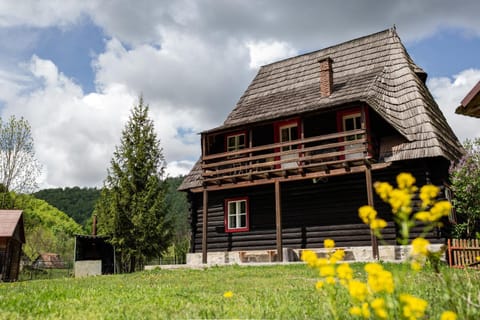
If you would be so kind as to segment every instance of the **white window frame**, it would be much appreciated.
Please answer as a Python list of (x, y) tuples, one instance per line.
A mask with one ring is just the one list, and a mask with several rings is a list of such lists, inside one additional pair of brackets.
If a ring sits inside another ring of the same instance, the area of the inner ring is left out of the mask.
[[(239, 197), (241, 198), (227, 199), (225, 201), (225, 232), (240, 232), (249, 230), (249, 202), (248, 197)], [(242, 222), (241, 216), (245, 216), (245, 225), (242, 225), (241, 220)], [(242, 203), (244, 203), (244, 207), (245, 211), (242, 213)], [(236, 212), (231, 212), (231, 206), (233, 203), (234, 211)], [(234, 218), (232, 224), (231, 222), (231, 218)]]
[[(229, 152), (237, 151), (242, 149), (246, 148), (246, 142), (247, 144), (246, 137), (246, 133), (241, 132), (243, 133), (240, 133), (229, 135), (226, 136), (226, 151)], [(229, 143), (232, 138), (234, 139), (234, 143), (231, 147)], [(243, 136), (244, 143), (242, 144), (240, 144), (240, 137)]]

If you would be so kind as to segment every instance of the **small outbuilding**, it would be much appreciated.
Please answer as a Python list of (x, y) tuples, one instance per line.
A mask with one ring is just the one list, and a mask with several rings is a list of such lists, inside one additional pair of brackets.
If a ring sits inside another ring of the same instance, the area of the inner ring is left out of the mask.
[(75, 277), (80, 277), (90, 275), (113, 274), (115, 269), (115, 264), (114, 249), (112, 245), (107, 242), (107, 238), (105, 237), (93, 235), (76, 235), (75, 240)]
[(0, 281), (8, 282), (18, 280), (20, 266), (20, 262), (22, 250), (22, 246), (25, 242), (25, 237), (23, 217), (23, 212), (20, 210), (0, 210)]

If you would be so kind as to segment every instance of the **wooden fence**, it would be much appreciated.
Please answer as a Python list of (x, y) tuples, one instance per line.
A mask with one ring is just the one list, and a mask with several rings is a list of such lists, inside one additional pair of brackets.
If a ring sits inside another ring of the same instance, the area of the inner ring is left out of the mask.
[(450, 267), (459, 268), (464, 268), (466, 267), (480, 269), (480, 241), (477, 239), (448, 239), (448, 255), (449, 263)]

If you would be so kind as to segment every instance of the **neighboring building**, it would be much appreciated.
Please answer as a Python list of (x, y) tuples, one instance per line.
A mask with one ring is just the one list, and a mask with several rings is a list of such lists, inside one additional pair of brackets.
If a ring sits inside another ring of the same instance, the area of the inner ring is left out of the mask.
[(25, 242), (23, 215), (21, 210), (0, 210), (0, 280), (5, 282), (18, 280), (20, 265), (20, 261), (22, 253), (22, 246)]
[(41, 253), (35, 260), (32, 264), (33, 268), (40, 269), (62, 269), (67, 267), (66, 263), (62, 260), (59, 254), (53, 253)]
[[(115, 271), (115, 255), (113, 246), (107, 242), (107, 237), (92, 235), (75, 235), (75, 250), (74, 254), (75, 264), (74, 262), (75, 277), (80, 277), (90, 275), (113, 274)], [(94, 230), (96, 230), (96, 225), (94, 225)], [(94, 220), (96, 224), (96, 217)]]
[[(425, 84), (427, 74), (413, 62), (394, 28), (327, 48), (263, 66), (227, 118), (222, 126), (201, 133), (202, 156), (178, 189), (188, 192), (191, 209), (192, 236), (190, 262), (211, 262), (266, 261), (290, 259), (303, 248), (322, 248), (325, 238), (332, 238), (338, 246), (347, 248), (353, 259), (378, 257), (376, 240), (358, 217), (358, 207), (367, 204), (374, 205), (381, 216), (390, 222), (384, 233), (384, 241), (389, 245), (396, 245), (397, 230), (392, 220), (391, 211), (372, 191), (372, 181), (387, 181), (393, 184), (399, 172), (412, 172), (420, 186), (428, 182), (441, 186), (447, 181), (450, 162), (461, 156), (462, 148)], [(426, 235), (432, 242), (444, 243), (438, 229)], [(255, 257), (252, 252), (261, 252)]]
[(480, 80), (465, 97), (461, 102), (460, 106), (457, 107), (455, 111), (458, 115), (459, 114), (480, 118)]

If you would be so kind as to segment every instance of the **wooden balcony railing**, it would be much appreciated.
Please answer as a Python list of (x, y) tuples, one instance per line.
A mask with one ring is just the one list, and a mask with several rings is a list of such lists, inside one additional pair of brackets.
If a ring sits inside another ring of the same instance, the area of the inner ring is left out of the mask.
[(327, 171), (333, 168), (343, 167), (347, 168), (365, 163), (365, 160), (370, 158), (365, 130), (361, 129), (307, 138), (284, 143), (278, 143), (242, 149), (237, 151), (214, 154), (202, 157), (202, 172), (204, 184), (216, 184), (233, 183), (244, 180), (250, 180), (265, 179), (277, 176), (284, 176), (296, 174), (304, 175), (310, 172)]

